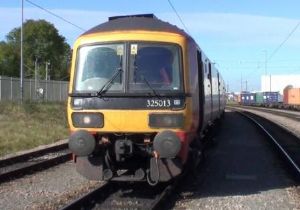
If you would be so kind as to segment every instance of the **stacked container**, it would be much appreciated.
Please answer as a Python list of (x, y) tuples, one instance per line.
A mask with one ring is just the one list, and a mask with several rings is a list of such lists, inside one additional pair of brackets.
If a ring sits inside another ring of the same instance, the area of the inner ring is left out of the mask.
[(277, 104), (279, 101), (279, 92), (263, 92), (263, 103), (266, 104)]
[(258, 105), (262, 105), (264, 103), (263, 94), (262, 92), (256, 92), (255, 95), (255, 103)]
[(244, 105), (250, 105), (255, 104), (255, 93), (248, 93), (245, 92), (241, 93), (241, 104)]

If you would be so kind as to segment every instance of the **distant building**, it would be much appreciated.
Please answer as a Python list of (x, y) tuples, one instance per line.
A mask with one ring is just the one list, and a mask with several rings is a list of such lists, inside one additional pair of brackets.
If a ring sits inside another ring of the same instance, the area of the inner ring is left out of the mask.
[(283, 90), (287, 85), (291, 85), (294, 87), (300, 87), (300, 74), (292, 74), (288, 75), (262, 75), (261, 78), (261, 91), (264, 92), (270, 91), (274, 92), (278, 91), (282, 94), (283, 94)]

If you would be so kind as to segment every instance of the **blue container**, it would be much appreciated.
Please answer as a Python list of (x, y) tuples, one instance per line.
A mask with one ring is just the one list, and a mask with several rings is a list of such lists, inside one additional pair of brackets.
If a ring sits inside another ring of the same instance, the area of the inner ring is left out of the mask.
[(255, 104), (255, 93), (241, 93), (241, 104), (244, 105), (250, 105)]
[(279, 92), (263, 92), (263, 103), (266, 104), (276, 104), (278, 103), (280, 98), (279, 96)]

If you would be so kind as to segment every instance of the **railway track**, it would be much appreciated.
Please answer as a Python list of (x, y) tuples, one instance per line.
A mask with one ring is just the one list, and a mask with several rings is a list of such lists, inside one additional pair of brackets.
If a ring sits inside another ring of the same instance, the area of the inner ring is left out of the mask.
[(119, 182), (108, 182), (96, 189), (88, 193), (66, 205), (60, 210), (87, 209), (152, 209), (150, 210), (159, 209), (163, 209), (166, 205), (165, 201), (172, 193), (177, 188), (180, 181), (186, 175), (183, 175), (175, 181), (169, 184), (161, 184), (154, 187), (149, 186), (146, 182), (137, 183)]
[(57, 145), (50, 147), (19, 155), (0, 160), (0, 183), (17, 178), (18, 178), (27, 174), (34, 173), (32, 172), (43, 170), (53, 166), (67, 161), (71, 159), (71, 153), (68, 149), (68, 143), (62, 143), (64, 144)]
[(295, 175), (297, 181), (300, 181), (300, 139), (293, 134), (289, 131), (267, 119), (250, 112), (238, 110), (233, 108), (229, 108), (241, 114), (253, 122), (255, 125), (259, 127), (262, 132), (269, 138), (275, 147), (289, 164)]
[(192, 165), (188, 165), (184, 173), (171, 182), (167, 183), (161, 183), (155, 186), (151, 186), (146, 182), (113, 182), (115, 181), (108, 182), (94, 190), (87, 193), (83, 195), (77, 199), (72, 201), (60, 210), (93, 209), (137, 209), (135, 210), (142, 209), (142, 210), (149, 209), (153, 210), (164, 209), (169, 209), (170, 205), (175, 204), (171, 202), (166, 202), (170, 200), (168, 199), (173, 199), (174, 193), (178, 191), (182, 184), (186, 182), (186, 180), (190, 180), (194, 174), (190, 173)]

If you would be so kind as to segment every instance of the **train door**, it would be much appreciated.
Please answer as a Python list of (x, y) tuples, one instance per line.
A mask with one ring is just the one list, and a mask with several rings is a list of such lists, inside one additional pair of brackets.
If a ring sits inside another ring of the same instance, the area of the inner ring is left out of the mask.
[(210, 103), (211, 101), (210, 106), (210, 120), (213, 121), (213, 116), (214, 110), (213, 105), (214, 107), (213, 98), (213, 88), (212, 73), (212, 69), (210, 61), (208, 64), (209, 69), (208, 67), (209, 70), (208, 75), (209, 82), (210, 92)]
[(198, 132), (201, 132), (200, 128), (203, 128), (204, 125), (203, 124), (204, 120), (205, 108), (204, 109), (205, 103), (205, 97), (204, 88), (203, 73), (204, 75), (203, 68), (202, 55), (200, 51), (197, 50), (197, 55), (198, 73), (198, 80), (199, 98), (199, 123)]

